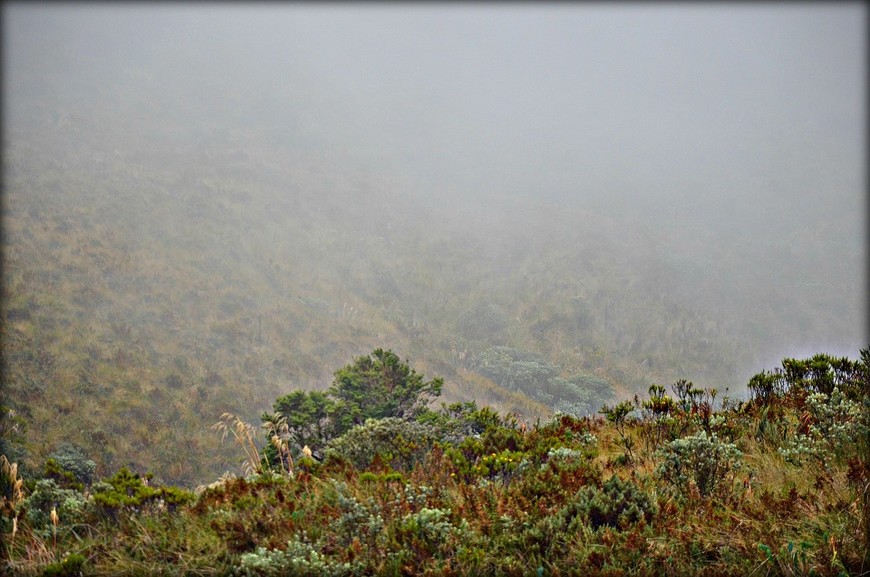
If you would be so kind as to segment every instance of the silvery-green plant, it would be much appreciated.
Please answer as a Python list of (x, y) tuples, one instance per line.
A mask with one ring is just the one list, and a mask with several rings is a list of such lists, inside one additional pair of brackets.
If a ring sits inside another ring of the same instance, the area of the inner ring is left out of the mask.
[(807, 416), (807, 425), (804, 431), (796, 435), (786, 446), (779, 449), (780, 454), (790, 462), (799, 465), (811, 459), (819, 462), (827, 468), (831, 466), (832, 461), (847, 455), (857, 454), (859, 441), (868, 434), (868, 415), (859, 402), (848, 399), (838, 387), (834, 387), (830, 395), (823, 393), (813, 393), (806, 398)]
[(401, 522), (402, 530), (413, 534), (434, 547), (445, 541), (456, 530), (450, 519), (451, 511), (447, 509), (438, 509), (424, 508), (417, 512), (406, 515)]
[(337, 453), (351, 462), (357, 469), (366, 469), (378, 455), (387, 463), (399, 470), (409, 470), (425, 458), (436, 438), (433, 428), (423, 423), (390, 417), (379, 419), (369, 419), (362, 425), (356, 426), (340, 437), (331, 441), (327, 450)]
[(45, 536), (50, 535), (52, 531), (51, 511), (55, 511), (55, 515), (67, 526), (81, 520), (89, 505), (84, 495), (76, 490), (60, 488), (53, 479), (39, 479), (30, 495), (24, 499), (21, 505), (26, 512), (26, 518), (34, 530)]
[(734, 444), (721, 441), (715, 433), (708, 435), (704, 430), (698, 434), (674, 440), (655, 454), (662, 460), (656, 470), (656, 475), (667, 483), (680, 494), (685, 496), (690, 494), (692, 484), (696, 487), (699, 494), (705, 497), (710, 495), (722, 485), (733, 472), (742, 468), (742, 454)]
[(338, 562), (318, 551), (314, 545), (296, 538), (288, 542), (287, 550), (270, 550), (260, 547), (255, 552), (242, 555), (238, 566), (234, 569), (233, 574), (242, 577), (273, 577), (296, 576), (329, 577), (342, 577), (362, 574), (364, 568), (361, 562)]

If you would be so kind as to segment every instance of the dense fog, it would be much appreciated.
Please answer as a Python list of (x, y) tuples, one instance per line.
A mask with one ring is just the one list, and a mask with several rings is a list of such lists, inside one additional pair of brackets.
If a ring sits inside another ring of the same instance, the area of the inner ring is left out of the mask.
[[(18, 411), (28, 407), (39, 434), (60, 436), (24, 391), (83, 386), (82, 398), (114, 398), (109, 406), (134, 416), (176, 403), (159, 421), (191, 429), (229, 409), (254, 416), (289, 387), (323, 388), (334, 369), (377, 346), (391, 347), (429, 373), (445, 375), (447, 398), (491, 401), (519, 408), (493, 385), (529, 396), (484, 370), (496, 349), (550, 363), (563, 378), (582, 373), (607, 380), (617, 398), (683, 377), (743, 395), (747, 378), (784, 358), (824, 352), (853, 357), (866, 343), (865, 221), (866, 11), (861, 4), (808, 5), (564, 4), (5, 4), (3, 10), (4, 279), (6, 382)], [(79, 399), (68, 409), (83, 431), (113, 417), (78, 415)], [(24, 349), (45, 350), (52, 366), (32, 368)], [(190, 414), (183, 401), (193, 391), (204, 399), (200, 413)], [(538, 410), (553, 409), (559, 398), (531, 395)], [(118, 451), (118, 460), (132, 458), (136, 445)], [(141, 394), (148, 401), (134, 411), (131, 398)], [(116, 392), (131, 382), (130, 398)]]

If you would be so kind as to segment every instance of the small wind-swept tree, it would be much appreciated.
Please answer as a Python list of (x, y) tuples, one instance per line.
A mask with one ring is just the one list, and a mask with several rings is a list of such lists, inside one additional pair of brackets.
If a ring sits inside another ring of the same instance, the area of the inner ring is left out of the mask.
[(270, 441), (264, 452), (265, 459), (271, 467), (278, 468), (280, 462), (272, 437), (286, 440), (295, 452), (307, 446), (316, 453), (323, 450), (330, 440), (341, 436), (355, 426), (364, 424), (368, 419), (396, 418), (403, 420), (412, 420), (424, 413), (431, 399), (440, 395), (443, 384), (441, 377), (426, 380), (390, 350), (376, 349), (371, 354), (356, 358), (353, 363), (336, 371), (334, 382), (326, 392), (316, 391), (309, 392), (295, 391), (277, 399), (273, 405), (274, 413), (262, 415), (263, 423)]
[(369, 355), (358, 357), (354, 363), (336, 371), (334, 381), (327, 393), (336, 400), (337, 429), (342, 432), (371, 418), (378, 419), (390, 417), (410, 419), (422, 413), (432, 399), (440, 395), (444, 380), (437, 378), (427, 381), (394, 353), (378, 348)]

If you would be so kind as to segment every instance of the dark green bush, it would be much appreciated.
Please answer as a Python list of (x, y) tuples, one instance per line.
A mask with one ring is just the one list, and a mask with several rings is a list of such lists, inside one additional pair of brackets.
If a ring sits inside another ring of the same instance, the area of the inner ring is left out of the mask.
[(183, 489), (176, 487), (156, 487), (148, 485), (150, 476), (143, 477), (137, 473), (133, 473), (127, 467), (122, 467), (117, 473), (107, 480), (95, 483), (92, 487), (93, 499), (99, 514), (113, 518), (122, 510), (132, 511), (159, 504), (166, 506), (170, 510), (182, 505), (191, 503), (195, 498), (193, 494)]
[(649, 522), (657, 510), (655, 503), (634, 483), (630, 481), (624, 481), (615, 475), (603, 483), (602, 487), (587, 487), (580, 490), (576, 495), (578, 509), (588, 520), (594, 530), (607, 525), (614, 528), (622, 528), (642, 521)]
[(69, 554), (66, 558), (59, 562), (53, 563), (47, 566), (42, 573), (42, 577), (78, 577), (84, 574), (82, 570), (86, 560), (85, 557), (79, 554)]
[(52, 532), (51, 511), (55, 510), (64, 529), (82, 520), (87, 508), (87, 502), (84, 495), (77, 490), (60, 487), (54, 479), (37, 479), (31, 492), (23, 502), (27, 520), (32, 528), (44, 536), (48, 535)]

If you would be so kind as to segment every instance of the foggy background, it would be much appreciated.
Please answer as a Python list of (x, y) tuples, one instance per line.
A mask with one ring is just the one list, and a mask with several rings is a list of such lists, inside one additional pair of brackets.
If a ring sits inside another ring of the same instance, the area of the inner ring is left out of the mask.
[[(854, 357), (866, 343), (865, 233), (866, 11), (861, 4), (608, 5), (148, 4), (3, 4), (4, 291), (7, 382), (13, 402), (49, 442), (65, 433), (95, 447), (101, 442), (84, 433), (113, 419), (111, 410), (86, 418), (77, 412), (83, 404), (113, 397), (117, 411), (146, 421), (160, 406), (158, 423), (190, 429), (215, 421), (223, 409), (256, 415), (283, 391), (326, 386), (332, 371), (376, 346), (392, 347), (428, 373), (445, 375), (449, 399), (479, 399), (515, 409), (520, 400), (507, 400), (475, 362), (495, 346), (541, 355), (568, 376), (581, 371), (607, 380), (618, 397), (645, 390), (648, 384), (686, 378), (741, 394), (749, 376), (782, 360), (821, 352)], [(39, 386), (48, 399), (54, 386), (79, 391), (67, 414), (81, 426), (52, 424), (50, 407), (40, 414)], [(189, 416), (183, 401), (192, 391), (203, 397), (201, 414)], [(44, 350), (54, 360), (45, 367), (18, 350)], [(184, 454), (199, 451), (170, 435), (164, 442)], [(135, 447), (117, 451), (117, 460), (131, 459)]]

